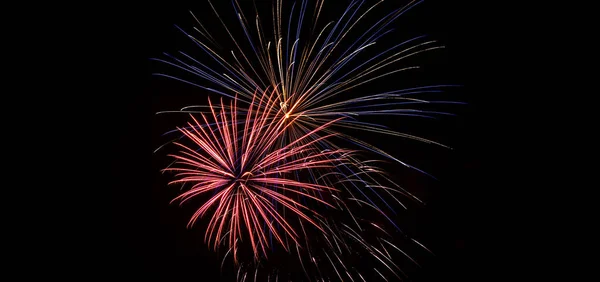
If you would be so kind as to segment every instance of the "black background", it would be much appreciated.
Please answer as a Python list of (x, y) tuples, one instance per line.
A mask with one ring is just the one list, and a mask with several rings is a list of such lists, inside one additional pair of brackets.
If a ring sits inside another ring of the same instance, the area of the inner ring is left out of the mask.
[[(194, 22), (187, 10), (191, 10), (198, 16), (210, 13), (208, 4), (201, 1), (190, 3), (170, 1), (169, 2), (118, 8), (106, 15), (106, 20), (118, 25), (107, 38), (112, 38), (108, 45), (117, 55), (114, 76), (118, 81), (114, 89), (101, 98), (110, 103), (111, 157), (111, 168), (114, 177), (110, 184), (111, 198), (111, 226), (110, 247), (105, 250), (109, 257), (101, 271), (123, 279), (162, 281), (220, 281), (220, 259), (204, 246), (198, 232), (184, 229), (190, 211), (167, 204), (178, 189), (165, 186), (168, 179), (157, 171), (161, 168), (163, 155), (151, 153), (165, 140), (159, 135), (177, 126), (167, 117), (154, 115), (159, 110), (174, 110), (191, 103), (204, 103), (207, 95), (201, 90), (170, 80), (150, 75), (155, 72), (168, 73), (173, 70), (152, 62), (148, 58), (160, 57), (162, 52), (173, 52), (177, 50), (195, 50), (188, 39), (175, 28), (174, 23), (189, 31)], [(425, 67), (415, 74), (397, 76), (419, 84), (461, 84), (461, 88), (448, 91), (451, 100), (466, 101), (468, 105), (451, 108), (458, 116), (433, 122), (406, 119), (407, 125), (401, 128), (452, 146), (453, 151), (386, 138), (375, 141), (387, 148), (408, 148), (397, 150), (410, 163), (417, 164), (440, 179), (436, 183), (408, 172), (397, 172), (401, 176), (409, 176), (404, 185), (420, 190), (428, 205), (411, 213), (407, 221), (412, 223), (415, 235), (437, 254), (414, 278), (418, 281), (464, 280), (485, 281), (494, 274), (483, 271), (493, 262), (486, 259), (489, 245), (483, 242), (489, 218), (484, 217), (482, 207), (486, 206), (487, 188), (483, 164), (490, 157), (483, 108), (489, 98), (487, 93), (479, 87), (481, 73), (477, 73), (475, 66), (486, 46), (478, 40), (479, 29), (473, 22), (472, 9), (461, 3), (450, 1), (426, 1), (399, 18), (394, 26), (402, 38), (425, 34), (440, 41), (447, 48), (418, 58), (415, 62)], [(232, 16), (229, 1), (215, 5), (222, 15)], [(339, 1), (341, 8), (326, 2), (330, 10), (340, 12), (346, 1)], [(397, 80), (390, 79), (378, 86), (390, 89)], [(201, 20), (208, 29), (219, 22)]]

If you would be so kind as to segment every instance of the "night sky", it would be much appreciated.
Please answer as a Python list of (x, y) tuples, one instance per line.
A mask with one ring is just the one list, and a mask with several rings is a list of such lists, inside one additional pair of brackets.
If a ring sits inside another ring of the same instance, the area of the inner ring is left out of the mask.
[[(158, 172), (167, 162), (164, 152), (153, 154), (154, 149), (169, 140), (161, 135), (181, 124), (182, 119), (154, 113), (163, 110), (176, 110), (186, 105), (207, 103), (207, 93), (200, 89), (172, 80), (150, 75), (156, 72), (178, 75), (179, 71), (149, 60), (163, 57), (162, 52), (174, 53), (181, 49), (192, 55), (201, 52), (174, 25), (190, 30), (195, 23), (188, 11), (192, 11), (209, 30), (218, 24), (212, 15), (208, 4), (204, 1), (169, 1), (161, 4), (116, 9), (114, 19), (119, 22), (112, 47), (121, 59), (119, 65), (115, 65), (122, 88), (105, 96), (112, 101), (111, 116), (114, 120), (112, 171), (114, 176), (111, 188), (112, 231), (110, 252), (111, 258), (104, 270), (111, 276), (138, 281), (234, 281), (231, 271), (220, 272), (221, 259), (204, 245), (202, 225), (186, 230), (186, 224), (194, 206), (181, 208), (168, 202), (178, 193), (177, 187), (165, 185), (171, 178)], [(420, 55), (401, 65), (421, 65), (418, 71), (394, 75), (364, 89), (383, 90), (434, 84), (459, 84), (463, 87), (447, 89), (444, 99), (468, 103), (443, 108), (457, 115), (433, 121), (399, 117), (392, 120), (382, 118), (381, 123), (392, 122), (396, 129), (431, 139), (450, 146), (453, 150), (390, 137), (380, 138), (371, 134), (356, 136), (378, 145), (407, 162), (423, 169), (437, 177), (437, 181), (398, 166), (390, 166), (399, 182), (427, 202), (426, 206), (410, 208), (400, 220), (408, 231), (431, 249), (436, 255), (424, 259), (422, 270), (414, 272), (413, 281), (481, 281), (486, 261), (477, 256), (486, 252), (480, 238), (485, 221), (477, 210), (482, 205), (480, 197), (485, 189), (482, 164), (487, 155), (482, 135), (485, 128), (481, 116), (481, 108), (486, 94), (477, 89), (472, 62), (476, 39), (466, 6), (452, 1), (426, 1), (398, 19), (392, 26), (396, 29), (393, 36), (381, 42), (385, 48), (401, 40), (425, 34), (447, 48)], [(215, 6), (221, 14), (229, 19), (228, 26), (239, 27), (231, 18), (233, 12), (228, 0)], [(323, 18), (334, 19), (326, 14), (330, 11), (340, 13), (343, 8), (325, 2), (327, 9)], [(228, 39), (222, 34), (215, 34), (216, 39)], [(376, 10), (381, 13), (390, 11), (385, 8)], [(390, 2), (383, 7), (397, 7)], [(107, 20), (114, 16), (107, 14)]]

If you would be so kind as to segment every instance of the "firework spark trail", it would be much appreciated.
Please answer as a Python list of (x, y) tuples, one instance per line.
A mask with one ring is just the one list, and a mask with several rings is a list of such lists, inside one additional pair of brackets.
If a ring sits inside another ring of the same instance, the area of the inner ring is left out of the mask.
[[(379, 244), (378, 248), (368, 242), (363, 235), (372, 234), (378, 234), (375, 229), (371, 230), (357, 230), (343, 223), (341, 225), (342, 229), (338, 228), (338, 223), (319, 219), (318, 221), (325, 230), (323, 238), (326, 244), (315, 245), (311, 244), (307, 241), (303, 249), (300, 249), (297, 244), (295, 251), (303, 271), (309, 281), (313, 280), (309, 273), (313, 271), (321, 276), (316, 278), (316, 281), (323, 281), (327, 277), (321, 272), (325, 269), (332, 270), (335, 278), (336, 276), (342, 281), (348, 279), (351, 281), (357, 281), (364, 280), (363, 274), (371, 275), (376, 274), (389, 279), (385, 274), (389, 274), (401, 281), (409, 276), (398, 266), (398, 262), (404, 257), (418, 267), (421, 267), (408, 253), (389, 240), (393, 238), (382, 229), (379, 235), (375, 235), (375, 239)], [(369, 260), (369, 258), (373, 259), (385, 267), (377, 270), (371, 269), (369, 270), (376, 273), (368, 274), (350, 266), (356, 265), (355, 259), (364, 260)], [(242, 270), (247, 273), (253, 272), (256, 278), (258, 268)], [(367, 256), (355, 257), (357, 253), (367, 254)], [(373, 222), (369, 222), (371, 226), (377, 226)], [(314, 259), (318, 257), (322, 257), (318, 262)], [(356, 243), (351, 247), (352, 242)], [(398, 250), (398, 254), (393, 252)]]
[[(271, 115), (266, 111), (260, 111), (251, 104), (245, 116), (244, 125), (239, 128), (237, 120), (240, 114), (236, 112), (236, 101), (229, 104), (230, 112), (226, 112), (226, 106), (221, 101), (220, 112), (216, 111), (209, 100), (212, 116), (201, 114), (204, 126), (192, 115), (193, 123), (188, 124), (191, 129), (179, 128), (183, 135), (201, 150), (199, 151), (181, 143), (176, 143), (182, 150), (177, 154), (169, 155), (177, 159), (176, 167), (164, 169), (176, 172), (177, 179), (170, 183), (188, 183), (194, 186), (174, 199), (183, 203), (193, 198), (208, 192), (216, 192), (194, 214), (189, 223), (190, 227), (211, 208), (215, 208), (204, 239), (213, 243), (216, 250), (226, 230), (229, 235), (229, 244), (233, 249), (233, 256), (237, 259), (237, 240), (248, 235), (256, 259), (261, 255), (266, 256), (266, 250), (269, 246), (266, 233), (270, 232), (283, 247), (288, 250), (284, 236), (290, 239), (296, 244), (300, 244), (298, 234), (286, 218), (271, 204), (273, 200), (297, 217), (322, 230), (309, 213), (314, 212), (294, 198), (293, 195), (335, 208), (331, 203), (313, 195), (314, 192), (337, 192), (336, 188), (324, 185), (299, 181), (286, 175), (301, 171), (332, 168), (349, 161), (348, 155), (353, 151), (344, 150), (316, 151), (313, 143), (332, 137), (332, 134), (299, 144), (331, 124), (326, 124), (282, 147), (275, 146), (277, 139), (289, 124), (282, 119), (273, 122)], [(256, 95), (256, 102), (268, 109), (275, 105), (272, 91), (271, 95)], [(209, 118), (216, 122), (210, 127)], [(275, 224), (282, 228), (282, 232), (275, 228)], [(268, 229), (263, 228), (265, 222)]]

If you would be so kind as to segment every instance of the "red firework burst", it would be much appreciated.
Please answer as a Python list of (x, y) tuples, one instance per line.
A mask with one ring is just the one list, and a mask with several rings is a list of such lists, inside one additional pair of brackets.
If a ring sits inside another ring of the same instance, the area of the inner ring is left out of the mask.
[[(226, 106), (221, 99), (221, 106), (213, 106), (209, 100), (210, 114), (201, 114), (202, 123), (192, 116), (193, 122), (188, 123), (189, 127), (179, 129), (188, 141), (192, 141), (194, 148), (180, 143), (174, 143), (182, 149), (178, 154), (170, 155), (176, 159), (175, 166), (164, 170), (177, 172), (176, 179), (170, 183), (191, 183), (191, 188), (174, 199), (183, 203), (191, 199), (209, 192), (213, 193), (193, 215), (188, 225), (190, 227), (201, 217), (212, 211), (212, 216), (207, 227), (205, 239), (209, 245), (213, 242), (215, 250), (228, 237), (227, 245), (233, 250), (233, 257), (237, 262), (237, 243), (244, 238), (249, 238), (256, 260), (261, 254), (267, 256), (269, 232), (288, 251), (289, 247), (284, 241), (286, 236), (299, 246), (298, 233), (289, 221), (289, 217), (309, 223), (318, 229), (323, 230), (314, 218), (317, 212), (300, 203), (300, 198), (334, 208), (325, 198), (317, 197), (316, 193), (334, 193), (339, 190), (327, 185), (304, 182), (293, 175), (304, 170), (329, 168), (346, 163), (351, 152), (343, 149), (319, 151), (314, 144), (332, 136), (331, 134), (316, 138), (308, 138), (321, 131), (337, 120), (323, 125), (282, 147), (275, 143), (293, 121), (280, 117), (286, 115), (282, 110), (274, 111), (277, 104), (273, 90), (271, 94), (257, 95), (247, 110), (238, 109), (234, 101)], [(284, 209), (292, 213), (281, 213)]]

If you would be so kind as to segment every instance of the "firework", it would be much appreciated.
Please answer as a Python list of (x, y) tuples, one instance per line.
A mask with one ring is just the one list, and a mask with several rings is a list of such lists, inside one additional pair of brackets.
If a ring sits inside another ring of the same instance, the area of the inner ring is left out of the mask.
[[(177, 154), (170, 155), (176, 159), (175, 167), (165, 169), (176, 172), (177, 179), (170, 183), (187, 183), (191, 185), (191, 189), (174, 199), (183, 202), (210, 192), (214, 194), (195, 212), (189, 223), (190, 227), (211, 208), (215, 209), (208, 225), (205, 240), (212, 241), (216, 249), (223, 236), (229, 233), (229, 246), (233, 248), (233, 256), (237, 259), (237, 244), (244, 233), (249, 239), (256, 259), (260, 254), (267, 256), (268, 242), (269, 231), (285, 249), (288, 245), (284, 237), (290, 238), (295, 244), (299, 244), (298, 233), (292, 226), (289, 221), (274, 204), (291, 211), (294, 216), (307, 222), (320, 229), (307, 206), (300, 203), (291, 194), (335, 208), (333, 205), (315, 196), (314, 193), (332, 193), (340, 190), (329, 186), (295, 180), (287, 176), (303, 171), (329, 168), (344, 164), (351, 152), (346, 150), (317, 151), (312, 144), (331, 135), (298, 145), (304, 139), (308, 138), (309, 134), (300, 138), (284, 147), (276, 147), (275, 143), (290, 123), (286, 123), (284, 119), (274, 119), (264, 111), (257, 111), (252, 104), (238, 124), (240, 114), (234, 102), (230, 103), (228, 112), (222, 101), (219, 112), (209, 102), (212, 116), (201, 115), (203, 124), (192, 116), (194, 123), (188, 123), (190, 129), (184, 128), (179, 129), (188, 141), (192, 141), (195, 147), (191, 148), (181, 143), (176, 143), (182, 150)], [(257, 98), (257, 104), (269, 109), (275, 105), (273, 95)], [(313, 134), (326, 128), (327, 124), (314, 130)], [(276, 225), (282, 228), (282, 233), (277, 229)], [(275, 116), (284, 115), (283, 111)]]
[[(222, 69), (212, 69), (182, 51), (179, 56), (167, 55), (168, 60), (157, 60), (179, 68), (207, 82), (207, 86), (164, 74), (156, 74), (176, 79), (224, 96), (233, 97), (231, 93), (239, 93), (237, 99), (247, 104), (251, 101), (256, 89), (262, 94), (267, 87), (275, 89), (279, 106), (273, 110), (286, 112), (281, 118), (298, 117), (294, 125), (289, 128), (288, 138), (292, 139), (341, 116), (349, 117), (335, 124), (335, 128), (345, 128), (401, 137), (444, 146), (431, 140), (388, 129), (384, 126), (357, 120), (361, 116), (414, 116), (428, 118), (449, 113), (408, 108), (416, 105), (457, 103), (450, 101), (435, 101), (413, 98), (415, 94), (440, 92), (442, 88), (450, 85), (423, 86), (350, 97), (347, 92), (360, 86), (397, 73), (418, 68), (418, 66), (395, 67), (400, 62), (421, 53), (442, 48), (433, 40), (426, 40), (426, 36), (420, 36), (403, 41), (368, 58), (360, 57), (365, 50), (374, 49), (378, 42), (393, 30), (388, 27), (393, 21), (422, 1), (410, 1), (405, 5), (388, 13), (356, 38), (349, 36), (383, 1), (366, 8), (365, 1), (352, 1), (336, 21), (329, 22), (317, 30), (317, 26), (325, 0), (317, 1), (313, 8), (312, 23), (307, 24), (308, 1), (302, 1), (300, 6), (293, 5), (289, 15), (283, 15), (283, 1), (276, 0), (273, 7), (273, 34), (269, 41), (258, 10), (254, 22), (246, 17), (237, 1), (231, 1), (245, 37), (245, 42), (234, 36), (211, 3), (212, 8), (235, 47), (230, 54), (219, 52), (209, 31), (196, 29), (205, 41), (180, 29), (217, 63)], [(361, 148), (371, 151), (418, 170), (375, 146), (352, 136), (336, 131), (339, 137), (350, 141)], [(302, 40), (299, 35), (308, 31), (308, 40)], [(189, 106), (182, 111), (194, 111), (194, 106)], [(334, 128), (329, 128), (326, 132), (332, 132)], [(244, 42), (249, 48), (243, 49)]]
[[(232, 3), (245, 39), (236, 37), (212, 5), (212, 9), (235, 46), (233, 50), (225, 52), (207, 29), (198, 20), (200, 39), (180, 29), (220, 67), (214, 69), (185, 53), (156, 60), (178, 68), (207, 82), (203, 84), (165, 74), (156, 74), (188, 83), (232, 100), (228, 103), (189, 106), (177, 111), (201, 116), (177, 131), (182, 134), (175, 143), (183, 150), (172, 156), (176, 159), (175, 166), (165, 169), (177, 173), (175, 183), (187, 183), (192, 187), (175, 199), (183, 203), (193, 198), (204, 197), (205, 201), (192, 217), (190, 226), (210, 210), (212, 215), (204, 239), (216, 248), (223, 243), (237, 264), (239, 242), (248, 239), (256, 263), (273, 247), (272, 238), (289, 253), (296, 253), (303, 271), (309, 280), (315, 279), (307, 272), (308, 264), (313, 265), (317, 282), (324, 279), (321, 271), (327, 263), (339, 279), (364, 279), (360, 272), (347, 265), (358, 249), (348, 246), (352, 241), (365, 254), (381, 263), (383, 268), (372, 268), (375, 274), (386, 279), (385, 271), (400, 279), (402, 272), (391, 253), (395, 250), (416, 263), (414, 259), (394, 243), (385, 225), (390, 224), (397, 230), (401, 230), (387, 212), (395, 213), (391, 200), (406, 208), (398, 196), (420, 201), (391, 180), (384, 171), (374, 166), (375, 160), (365, 159), (358, 154), (359, 150), (372, 152), (424, 173), (372, 144), (341, 131), (350, 129), (400, 137), (443, 146), (437, 142), (389, 129), (382, 125), (358, 120), (364, 116), (413, 116), (430, 118), (448, 113), (410, 108), (415, 105), (456, 103), (448, 101), (436, 101), (414, 98), (415, 94), (436, 93), (451, 85), (422, 86), (376, 93), (350, 94), (361, 86), (394, 74), (418, 68), (418, 66), (395, 66), (407, 59), (423, 52), (443, 48), (424, 36), (409, 39), (366, 58), (362, 54), (391, 32), (390, 23), (422, 1), (413, 1), (390, 12), (372, 25), (362, 24), (382, 1), (367, 7), (364, 1), (352, 1), (335, 21), (319, 25), (325, 0), (318, 0), (310, 9), (307, 0), (292, 6), (289, 16), (284, 14), (283, 1), (277, 0), (273, 3), (273, 34), (267, 36), (258, 12), (253, 20), (246, 17), (237, 1)], [(387, 222), (365, 218), (365, 207), (372, 210)], [(240, 264), (237, 280), (245, 280), (251, 271)], [(358, 147), (352, 151), (343, 148), (340, 142)], [(320, 239), (320, 244), (308, 239), (309, 235)], [(259, 263), (253, 265), (255, 282)], [(349, 222), (343, 217), (336, 217), (335, 213), (350, 216)], [(324, 207), (337, 211), (319, 212)], [(181, 140), (191, 142), (193, 146), (183, 145)], [(424, 248), (418, 241), (408, 238), (413, 243)], [(357, 37), (351, 33), (360, 29)]]

